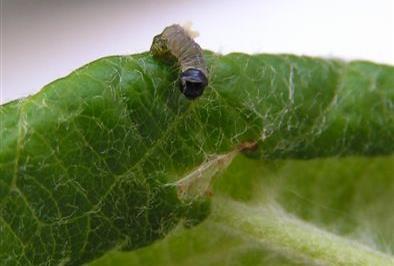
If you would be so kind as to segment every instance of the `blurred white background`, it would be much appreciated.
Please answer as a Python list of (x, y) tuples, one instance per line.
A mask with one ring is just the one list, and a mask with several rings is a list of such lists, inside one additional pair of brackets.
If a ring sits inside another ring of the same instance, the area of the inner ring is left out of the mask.
[(201, 36), (197, 40), (203, 48), (223, 53), (234, 51), (253, 53), (291, 53), (302, 55), (372, 60), (381, 63), (394, 64), (394, 0), (330, 0), (324, 1), (302, 0), (229, 0), (215, 1), (201, 0), (195, 1), (177, 0), (155, 1), (151, 0), (139, 1), (114, 0), (110, 1), (92, 0), (1, 0), (1, 83), (0, 102), (5, 102), (37, 92), (46, 84), (99, 57), (117, 54), (128, 54), (149, 50), (153, 35), (161, 32), (164, 27), (173, 23), (193, 22), (193, 28), (199, 32)]

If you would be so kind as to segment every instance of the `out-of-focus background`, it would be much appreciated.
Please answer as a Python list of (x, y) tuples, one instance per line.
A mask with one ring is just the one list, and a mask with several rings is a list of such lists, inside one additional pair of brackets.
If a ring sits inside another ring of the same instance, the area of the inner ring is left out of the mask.
[(200, 35), (197, 40), (203, 48), (223, 53), (234, 51), (252, 53), (290, 53), (305, 55), (342, 58), (347, 60), (356, 59), (372, 60), (381, 63), (394, 64), (394, 0), (388, 0), (314, 0), (222, 0), (218, 1), (200, 0), (196, 1), (178, 0), (146, 0), (142, 1), (110, 0), (1, 0), (1, 80), (0, 103), (35, 93), (46, 84), (97, 58), (109, 55), (137, 53), (148, 50), (153, 36), (161, 32), (164, 27), (173, 23), (193, 22), (193, 29), (199, 31)]

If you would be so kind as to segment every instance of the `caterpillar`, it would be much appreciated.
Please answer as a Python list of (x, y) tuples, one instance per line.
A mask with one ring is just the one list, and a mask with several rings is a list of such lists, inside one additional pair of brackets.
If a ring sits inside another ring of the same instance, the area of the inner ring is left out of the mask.
[(154, 58), (161, 59), (167, 61), (176, 61), (179, 66), (181, 71), (180, 76), (180, 90), (187, 98), (192, 100), (202, 95), (205, 88), (208, 84), (208, 71), (201, 47), (197, 44), (186, 30), (182, 26), (175, 24), (165, 28), (162, 33), (154, 37), (150, 50)]

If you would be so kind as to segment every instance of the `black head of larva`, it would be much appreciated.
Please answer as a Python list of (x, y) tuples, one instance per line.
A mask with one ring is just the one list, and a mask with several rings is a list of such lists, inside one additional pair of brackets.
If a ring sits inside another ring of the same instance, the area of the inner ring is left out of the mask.
[(194, 68), (190, 68), (180, 74), (181, 88), (181, 92), (189, 99), (194, 99), (202, 95), (203, 92), (208, 83), (208, 80), (206, 76), (201, 70)]

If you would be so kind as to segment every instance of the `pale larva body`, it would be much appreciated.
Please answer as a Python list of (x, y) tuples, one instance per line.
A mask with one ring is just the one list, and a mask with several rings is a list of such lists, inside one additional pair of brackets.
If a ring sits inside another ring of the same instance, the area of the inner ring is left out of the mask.
[(175, 24), (165, 28), (162, 33), (154, 37), (151, 49), (153, 56), (160, 59), (169, 60), (173, 59), (177, 61), (180, 67), (181, 71), (180, 77), (182, 93), (189, 99), (194, 99), (200, 96), (203, 92), (208, 83), (208, 72), (202, 49), (193, 39), (182, 26)]

